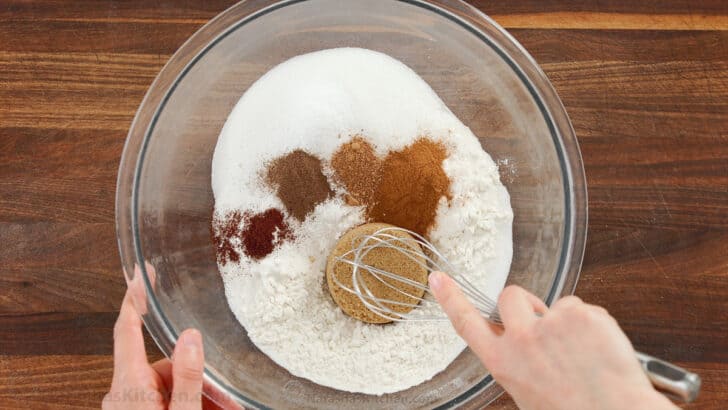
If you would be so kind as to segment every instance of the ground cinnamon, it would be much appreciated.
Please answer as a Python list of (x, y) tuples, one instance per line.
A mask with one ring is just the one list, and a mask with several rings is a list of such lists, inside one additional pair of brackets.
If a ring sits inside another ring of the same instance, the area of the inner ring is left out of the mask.
[(268, 184), (275, 189), (277, 195), (290, 215), (301, 221), (320, 203), (329, 198), (333, 193), (326, 177), (322, 171), (322, 164), (320, 159), (300, 149), (289, 153), (272, 161), (267, 167), (265, 179)]
[(450, 181), (442, 167), (442, 162), (447, 156), (447, 151), (444, 145), (426, 138), (419, 138), (412, 144), (399, 151), (390, 152), (384, 159), (381, 172), (381, 178), (375, 192), (375, 201), (369, 212), (370, 216), (374, 221), (387, 223), (411, 230), (425, 236), (435, 220), (438, 204), (442, 196), (451, 199), (449, 191)]
[(371, 144), (359, 135), (349, 142), (342, 145), (334, 154), (331, 162), (335, 177), (342, 183), (355, 201), (346, 201), (352, 205), (365, 205), (369, 221), (387, 223), (409, 229), (423, 235), (427, 234), (435, 219), (439, 201), (443, 196), (450, 200), (449, 188), (450, 181), (442, 168), (442, 163), (448, 154), (444, 144), (423, 137), (401, 150), (389, 152), (383, 160), (377, 157)]

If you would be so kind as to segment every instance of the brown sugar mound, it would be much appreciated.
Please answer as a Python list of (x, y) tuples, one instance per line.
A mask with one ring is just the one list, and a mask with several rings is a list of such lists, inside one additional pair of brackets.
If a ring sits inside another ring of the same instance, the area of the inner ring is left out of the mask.
[(326, 177), (322, 171), (322, 163), (320, 159), (300, 149), (289, 153), (272, 161), (268, 166), (265, 178), (267, 183), (276, 190), (277, 195), (283, 203), (289, 214), (300, 221), (304, 220), (308, 214), (312, 212), (316, 206), (330, 197), (333, 193)]
[(450, 201), (450, 181), (442, 167), (442, 162), (447, 156), (447, 151), (444, 145), (426, 138), (419, 138), (412, 144), (399, 151), (392, 151), (384, 159), (381, 171), (381, 177), (374, 196), (375, 200), (369, 212), (370, 218), (375, 221), (389, 223), (425, 235), (434, 222), (440, 198), (444, 196)]
[[(364, 235), (370, 235), (380, 229), (393, 226), (382, 223), (369, 223), (357, 227), (344, 234), (339, 240), (328, 258), (326, 269), (326, 276), (328, 289), (337, 305), (348, 315), (363, 322), (381, 324), (393, 321), (383, 317), (372, 311), (364, 305), (358, 296), (342, 288), (337, 281), (352, 290), (352, 279), (353, 267), (349, 264), (336, 260), (362, 242), (357, 238)], [(427, 281), (428, 272), (424, 267), (424, 256), (419, 260), (423, 265), (419, 264), (400, 252), (392, 249), (384, 248), (376, 248), (369, 252), (362, 260), (364, 264), (402, 276), (425, 285)], [(366, 270), (360, 270), (360, 275), (374, 296), (379, 298), (416, 305), (424, 293), (425, 290), (390, 279), (383, 278), (396, 289), (390, 288)], [(412, 307), (395, 304), (385, 304), (389, 309), (402, 314), (412, 311)], [(413, 238), (405, 232), (397, 231), (391, 233), (396, 236), (407, 239)], [(400, 292), (415, 296), (416, 298), (405, 295)], [(353, 255), (346, 258), (353, 260)]]

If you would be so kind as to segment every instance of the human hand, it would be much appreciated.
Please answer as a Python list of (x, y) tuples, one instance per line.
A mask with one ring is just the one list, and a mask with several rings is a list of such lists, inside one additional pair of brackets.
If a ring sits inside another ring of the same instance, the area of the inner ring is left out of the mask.
[(433, 272), (429, 280), (430, 288), (448, 316), (458, 334), (464, 339), (494, 377), (512, 397), (520, 409), (676, 409), (671, 402), (652, 388), (651, 384), (636, 360), (632, 345), (615, 320), (603, 308), (585, 303), (573, 295), (558, 300), (550, 310), (539, 298), (517, 286), (506, 287), (501, 294), (498, 303), (499, 311), (504, 327), (495, 326), (486, 321), (469, 302), (451, 278), (440, 272)]
[(137, 409), (146, 410), (160, 409), (181, 410), (198, 410), (202, 408), (202, 393), (204, 358), (201, 334), (196, 329), (188, 329), (181, 334), (175, 347), (172, 360), (162, 359), (150, 365), (147, 360), (142, 332), (142, 321), (131, 300), (131, 292), (127, 290), (114, 330), (114, 371), (110, 391), (103, 399), (102, 406), (103, 410)]

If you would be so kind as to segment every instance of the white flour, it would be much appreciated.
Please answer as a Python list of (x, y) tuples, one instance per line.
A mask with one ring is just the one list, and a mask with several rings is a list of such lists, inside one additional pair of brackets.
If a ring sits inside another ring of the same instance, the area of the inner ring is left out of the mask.
[[(381, 53), (360, 49), (332, 49), (295, 57), (267, 72), (244, 94), (231, 113), (219, 137), (213, 160), (212, 177), (216, 213), (237, 209), (259, 211), (272, 207), (285, 208), (274, 193), (260, 184), (258, 175), (266, 162), (299, 147), (327, 161), (338, 146), (360, 132), (382, 153), (404, 147), (423, 134), (447, 144), (450, 155), (442, 166), (451, 180), (452, 201), (449, 206), (443, 198), (430, 238), (449, 260), (491, 297), (496, 299), (508, 275), (512, 254), (512, 215), (508, 193), (500, 182), (496, 165), (467, 127), (456, 118), (433, 91), (417, 74), (396, 60)], [(297, 240), (285, 244), (260, 261), (246, 259), (220, 266), (229, 306), (258, 348), (293, 374), (336, 389), (373, 394), (396, 392), (424, 382), (447, 367), (466, 346), (447, 323), (396, 323), (382, 326), (362, 323), (345, 315), (322, 288), (326, 258), (339, 236), (349, 229), (364, 222), (362, 208), (345, 205), (340, 199), (331, 199), (319, 205), (303, 223), (291, 221)]]

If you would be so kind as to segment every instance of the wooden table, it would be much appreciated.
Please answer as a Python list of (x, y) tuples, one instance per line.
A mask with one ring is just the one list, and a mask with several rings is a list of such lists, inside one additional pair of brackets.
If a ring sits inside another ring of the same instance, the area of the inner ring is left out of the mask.
[[(537, 59), (557, 89), (572, 120), (582, 148), (589, 189), (590, 224), (585, 263), (576, 294), (611, 310), (638, 349), (675, 362), (701, 374), (705, 383), (699, 401), (684, 408), (723, 409), (728, 405), (728, 104), (728, 3), (724, 0), (697, 0), (507, 1), (482, 1), (474, 4), (507, 28)], [(0, 408), (97, 408), (111, 380), (112, 328), (124, 291), (114, 229), (114, 197), (117, 168), (127, 129), (148, 86), (167, 59), (198, 28), (231, 3), (226, 1), (151, 2), (138, 0), (124, 2), (79, 0), (70, 2), (13, 0), (0, 2), (0, 320)], [(515, 408), (506, 396), (497, 402), (496, 408)], [(147, 349), (152, 360), (161, 355), (150, 341)]]

